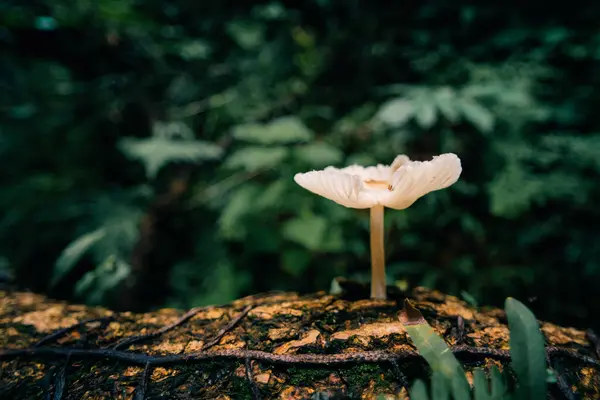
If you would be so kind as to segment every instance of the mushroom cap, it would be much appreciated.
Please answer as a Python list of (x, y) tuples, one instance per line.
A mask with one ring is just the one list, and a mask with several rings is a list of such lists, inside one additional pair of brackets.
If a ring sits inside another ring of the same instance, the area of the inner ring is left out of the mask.
[(419, 198), (430, 192), (449, 187), (457, 181), (462, 171), (460, 159), (455, 154), (447, 153), (438, 156), (434, 156), (432, 160), (423, 162), (417, 161), (410, 161), (408, 157), (404, 155), (397, 156), (390, 166), (382, 165), (364, 167), (357, 165), (353, 165), (343, 168), (328, 167), (322, 170), (296, 174), (294, 178), (295, 182), (304, 188), (314, 193), (331, 200), (346, 207), (360, 209), (370, 208), (376, 205), (382, 205), (389, 208), (400, 210), (409, 207)]

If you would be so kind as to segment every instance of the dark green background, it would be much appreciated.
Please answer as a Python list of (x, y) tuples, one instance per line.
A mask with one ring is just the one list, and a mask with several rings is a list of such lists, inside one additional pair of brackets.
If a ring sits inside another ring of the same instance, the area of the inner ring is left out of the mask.
[(386, 245), (390, 282), (429, 286), (458, 295), (478, 304), (500, 305), (509, 294), (525, 302), (540, 318), (581, 327), (598, 327), (600, 278), (599, 211), (600, 146), (599, 119), (600, 4), (591, 2), (411, 1), (306, 0), (298, 1), (33, 0), (0, 2), (0, 268), (5, 281), (13, 276), (16, 286), (66, 299), (134, 310), (224, 302), (237, 297), (266, 290), (327, 291), (333, 276), (369, 279), (368, 212), (347, 209), (307, 192), (293, 183), (293, 174), (330, 165), (387, 163), (402, 152), (420, 161), (448, 151), (460, 155), (464, 174), (455, 186), (426, 196), (406, 211), (386, 211)]

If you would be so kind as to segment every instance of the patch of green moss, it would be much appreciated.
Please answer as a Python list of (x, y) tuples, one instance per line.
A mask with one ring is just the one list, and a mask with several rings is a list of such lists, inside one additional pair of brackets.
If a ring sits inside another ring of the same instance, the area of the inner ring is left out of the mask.
[(381, 378), (382, 370), (380, 366), (376, 364), (357, 364), (355, 365), (344, 369), (343, 374), (344, 378), (352, 388), (361, 388), (368, 386), (369, 382), (376, 379), (376, 388), (383, 382)]
[(230, 383), (230, 387), (232, 392), (233, 398), (237, 399), (246, 400), (251, 400), (254, 398), (250, 384), (247, 379), (240, 378), (236, 376), (232, 376)]
[(205, 384), (210, 385), (215, 384), (219, 382), (227, 375), (233, 375), (231, 371), (235, 370), (235, 365), (230, 361), (216, 360), (209, 360), (205, 363), (197, 364), (195, 365), (200, 374), (199, 375)]
[(311, 367), (290, 367), (287, 372), (290, 376), (289, 383), (295, 386), (304, 386), (311, 385), (311, 383), (316, 381), (321, 380), (328, 378), (333, 371), (329, 369), (325, 368)]

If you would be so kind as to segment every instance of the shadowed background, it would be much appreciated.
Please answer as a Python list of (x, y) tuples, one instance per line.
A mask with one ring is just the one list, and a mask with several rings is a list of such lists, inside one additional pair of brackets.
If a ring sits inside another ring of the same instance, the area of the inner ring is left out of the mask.
[(600, 79), (600, 6), (579, 2), (523, 5), (496, 1), (371, 2), (354, 0), (242, 1), (33, 0), (0, 2), (0, 268), (3, 280), (19, 288), (73, 301), (138, 311), (168, 306), (187, 308), (269, 290), (326, 291), (335, 275), (365, 281), (369, 279), (368, 211), (347, 209), (303, 190), (292, 181), (294, 173), (336, 165), (389, 163), (400, 152), (420, 161), (445, 152), (455, 152), (463, 161), (463, 175), (454, 187), (427, 195), (405, 211), (386, 210), (386, 236), (389, 282), (404, 287), (422, 285), (459, 295), (472, 304), (500, 306), (507, 295), (523, 300), (540, 318), (578, 327), (598, 327), (600, 276), (599, 222), (600, 174), (599, 93), (594, 90)]

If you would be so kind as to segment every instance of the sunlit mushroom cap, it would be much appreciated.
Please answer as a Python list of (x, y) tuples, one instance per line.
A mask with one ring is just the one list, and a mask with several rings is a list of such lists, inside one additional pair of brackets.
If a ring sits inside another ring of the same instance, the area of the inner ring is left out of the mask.
[(294, 180), (302, 187), (314, 193), (347, 207), (361, 209), (370, 208), (379, 204), (392, 209), (404, 209), (410, 206), (419, 198), (430, 192), (446, 188), (455, 183), (458, 179), (462, 170), (460, 159), (454, 154), (449, 153), (435, 156), (432, 160), (423, 162), (411, 161), (404, 155), (397, 156), (391, 165), (364, 166), (354, 165), (339, 169), (332, 167), (328, 167), (322, 170), (296, 174)]

